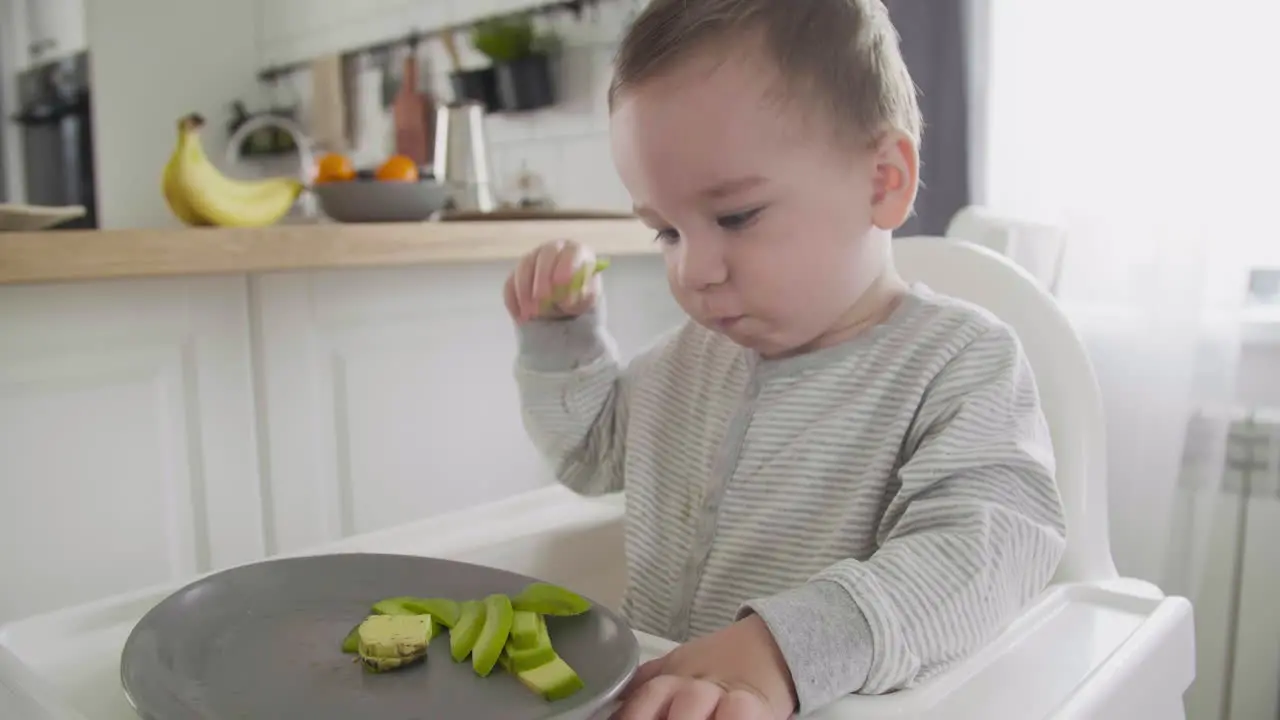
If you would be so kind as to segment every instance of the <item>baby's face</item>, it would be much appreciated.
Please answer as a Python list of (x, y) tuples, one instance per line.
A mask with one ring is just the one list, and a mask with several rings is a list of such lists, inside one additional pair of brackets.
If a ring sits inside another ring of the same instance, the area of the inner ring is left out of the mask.
[(769, 64), (741, 53), (726, 61), (709, 54), (689, 60), (669, 73), (624, 92), (616, 101), (611, 123), (613, 158), (642, 220), (653, 228), (663, 246), (672, 293), (685, 311), (698, 322), (770, 357), (808, 348), (844, 317), (866, 284), (868, 274), (881, 271), (870, 249), (877, 161), (870, 150), (860, 153), (835, 143), (832, 132), (769, 94), (777, 74)]

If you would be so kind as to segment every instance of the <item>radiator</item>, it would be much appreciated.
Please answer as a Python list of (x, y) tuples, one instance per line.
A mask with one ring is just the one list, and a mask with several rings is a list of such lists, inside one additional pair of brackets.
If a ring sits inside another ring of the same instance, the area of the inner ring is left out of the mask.
[(1204, 490), (1187, 486), (1180, 489), (1184, 509), (1202, 508), (1201, 521), (1212, 522), (1206, 569), (1194, 600), (1197, 626), (1197, 679), (1187, 697), (1187, 720), (1280, 720), (1280, 411), (1268, 409), (1233, 410), (1224, 451), (1214, 455), (1197, 446), (1197, 426), (1205, 417), (1194, 419), (1189, 430), (1185, 465), (1195, 466), (1207, 457), (1222, 458), (1221, 487), (1209, 498)]

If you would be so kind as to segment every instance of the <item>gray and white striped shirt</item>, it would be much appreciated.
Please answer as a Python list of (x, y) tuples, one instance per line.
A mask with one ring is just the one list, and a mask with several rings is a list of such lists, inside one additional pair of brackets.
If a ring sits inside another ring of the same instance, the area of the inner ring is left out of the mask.
[(782, 360), (767, 360), (690, 321), (624, 367), (603, 325), (604, 308), (572, 320), (534, 322), (521, 327), (517, 377), (527, 431), (567, 487), (587, 496), (626, 490), (629, 585), (623, 609), (636, 629), (678, 641), (717, 630), (750, 611), (764, 618), (788, 663), (805, 713), (849, 693), (878, 694), (910, 686), (976, 651), (1049, 582), (1065, 547), (1065, 519), (1055, 484), (1052, 448), (1030, 368), (1012, 329), (981, 309), (916, 285), (887, 321), (845, 344)]

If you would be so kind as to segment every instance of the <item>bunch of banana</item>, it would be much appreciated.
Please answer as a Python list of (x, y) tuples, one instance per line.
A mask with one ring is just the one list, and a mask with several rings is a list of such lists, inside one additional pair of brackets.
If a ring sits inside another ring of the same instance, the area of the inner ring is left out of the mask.
[(237, 180), (226, 176), (209, 160), (204, 151), (199, 134), (204, 122), (199, 114), (190, 114), (179, 120), (177, 144), (164, 170), (162, 188), (165, 199), (173, 213), (186, 224), (193, 226), (260, 227), (276, 223), (290, 211), (305, 186), (297, 179), (283, 177), (252, 181)]

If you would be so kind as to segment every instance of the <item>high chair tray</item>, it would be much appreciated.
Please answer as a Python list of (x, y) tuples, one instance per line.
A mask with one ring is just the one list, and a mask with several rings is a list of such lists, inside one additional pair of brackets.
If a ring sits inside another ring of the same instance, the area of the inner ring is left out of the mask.
[[(1120, 580), (1109, 584), (1053, 586), (994, 642), (965, 663), (914, 689), (882, 697), (851, 697), (812, 717), (822, 720), (1063, 720), (1085, 718), (1097, 720), (1181, 720), (1181, 696), (1193, 678), (1194, 658), (1190, 605), (1180, 598), (1166, 598), (1144, 583)], [(355, 537), (301, 554), (364, 551), (429, 555), (493, 566), (560, 583), (616, 608), (626, 581), (622, 551), (622, 502), (620, 498), (586, 500), (555, 487), (387, 531)], [(120, 688), (119, 657), (130, 630), (149, 609), (188, 581), (41, 615), (0, 628), (0, 718), (31, 720), (133, 720), (137, 718)], [(665, 640), (638, 633), (643, 659), (659, 656), (674, 646)]]

